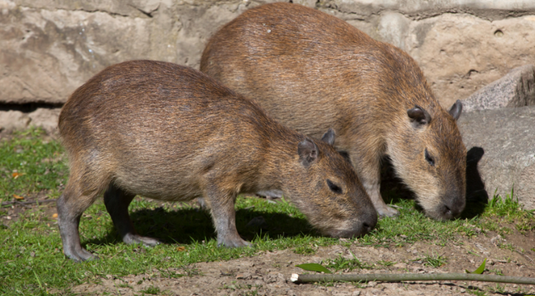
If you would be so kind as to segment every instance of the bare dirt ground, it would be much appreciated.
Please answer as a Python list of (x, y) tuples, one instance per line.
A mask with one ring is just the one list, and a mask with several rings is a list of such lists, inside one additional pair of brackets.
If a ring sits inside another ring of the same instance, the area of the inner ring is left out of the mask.
[[(465, 282), (420, 282), (390, 283), (372, 282), (357, 284), (346, 283), (316, 284), (294, 284), (289, 280), (292, 273), (303, 273), (295, 265), (303, 263), (319, 263), (323, 260), (341, 256), (353, 258), (347, 248), (338, 245), (318, 249), (315, 255), (307, 256), (295, 254), (291, 249), (264, 253), (258, 256), (222, 262), (199, 263), (186, 268), (194, 275), (175, 279), (161, 278), (159, 272), (147, 274), (117, 278), (110, 276), (102, 281), (102, 285), (86, 284), (74, 287), (73, 292), (83, 294), (106, 293), (126, 295), (136, 295), (151, 287), (158, 287), (161, 294), (174, 295), (397, 295), (459, 295), (464, 294), (487, 295), (523, 295), (535, 293), (535, 286), (509, 284), (498, 287), (493, 283)], [(413, 245), (397, 248), (350, 247), (351, 252), (363, 262), (372, 264), (380, 260), (396, 262), (393, 266), (380, 269), (351, 271), (361, 273), (429, 273), (462, 272), (466, 269), (475, 270), (484, 259), (488, 258), (487, 268), (491, 271), (499, 270), (505, 275), (531, 277), (535, 277), (535, 263), (530, 256), (497, 247), (498, 242), (505, 240), (525, 249), (534, 241), (533, 233), (526, 235), (514, 234), (501, 239), (492, 235), (481, 235), (473, 239), (466, 240), (463, 245), (448, 244), (444, 246), (438, 246), (428, 242), (419, 242)], [(438, 268), (423, 265), (421, 258), (430, 253), (443, 255), (448, 259), (448, 263)], [(185, 273), (185, 269), (177, 267), (176, 272)]]

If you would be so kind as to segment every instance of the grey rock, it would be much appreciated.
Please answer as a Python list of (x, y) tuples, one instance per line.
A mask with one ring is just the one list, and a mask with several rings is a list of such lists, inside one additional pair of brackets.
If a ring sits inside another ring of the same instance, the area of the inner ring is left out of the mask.
[(497, 109), (507, 107), (519, 107), (535, 105), (535, 65), (525, 65), (512, 70), (506, 75), (500, 79), (495, 81), (479, 90), (471, 96), (463, 101), (463, 110), (469, 112), (475, 110), (480, 110)]
[(0, 103), (13, 103), (22, 104), (35, 102), (56, 104), (65, 102), (71, 93), (91, 77), (109, 65), (132, 59), (148, 59), (168, 61), (198, 68), (200, 57), (206, 41), (215, 30), (238, 15), (248, 7), (255, 4), (242, 1), (159, 1), (155, 0), (147, 1), (134, 0), (78, 1), (24, 0), (18, 1), (0, 0), (0, 83)]
[(39, 127), (46, 131), (49, 134), (53, 134), (57, 133), (57, 125), (59, 116), (61, 109), (57, 108), (50, 109), (46, 108), (39, 108), (34, 111), (28, 113), (14, 110), (4, 111), (0, 111), (0, 131), (2, 132), (6, 131), (9, 132), (23, 130), (32, 127)]
[(305, 6), (313, 8), (316, 6), (317, 1), (315, 0), (294, 0), (293, 3), (300, 4), (304, 6)]
[[(172, 62), (198, 68), (201, 54), (207, 39), (219, 28), (247, 9), (277, 0), (232, 0), (226, 1), (204, 0), (112, 0), (90, 1), (48, 0), (0, 0), (0, 94), (0, 103), (15, 103), (20, 104), (36, 102), (58, 104), (66, 101), (69, 95), (92, 76), (109, 65), (131, 59), (151, 59)], [(319, 9), (343, 19), (376, 39), (394, 44), (409, 53), (420, 65), (442, 106), (448, 108), (458, 99), (466, 98), (480, 88), (505, 75), (511, 68), (535, 63), (535, 21), (535, 2), (531, 0), (500, 1), (472, 0), (379, 0), (375, 1), (367, 0), (295, 0), (294, 2)]]
[(378, 31), (384, 41), (402, 49), (405, 49), (406, 47), (405, 43), (409, 28), (410, 20), (401, 14), (394, 12), (387, 12), (382, 15), (378, 27)]
[(28, 115), (22, 112), (18, 111), (11, 110), (9, 111), (0, 111), (0, 131), (5, 131), (12, 132), (10, 131), (20, 130), (28, 128), (29, 124), (31, 120)]
[(430, 18), (411, 22), (408, 36), (405, 42), (407, 51), (419, 64), (436, 96), (444, 108), (450, 108), (457, 99), (465, 99), (482, 87), (506, 75), (512, 68), (535, 63), (535, 34), (527, 33), (535, 31), (534, 16), (526, 16), (515, 18), (508, 18), (491, 21), (471, 15), (459, 14), (443, 14)]
[(477, 111), (463, 114), (458, 122), (467, 150), (475, 147), (479, 154), (478, 170), (490, 198), (495, 192), (503, 198), (510, 193), (514, 186), (514, 196), (527, 209), (535, 209), (535, 105), (527, 107)]
[(54, 134), (58, 133), (57, 127), (58, 123), (59, 113), (60, 115), (61, 108), (55, 108), (51, 109), (47, 108), (39, 108), (32, 112), (27, 114), (30, 119), (31, 119), (30, 126), (40, 127), (44, 130), (49, 134)]
[(418, 0), (399, 0), (395, 1), (389, 0), (355, 0), (351, 1), (343, 0), (329, 0), (325, 1), (321, 1), (322, 6), (331, 7), (335, 7), (341, 11), (355, 13), (363, 16), (381, 13), (383, 11), (398, 11), (404, 14), (417, 18), (424, 18), (440, 14), (447, 13), (463, 12), (480, 16), (490, 19), (496, 19), (508, 17), (511, 11), (515, 11), (518, 14), (535, 11), (535, 3), (531, 0), (518, 0), (514, 1), (506, 0), (497, 0), (493, 1), (483, 0), (428, 0), (424, 1)]

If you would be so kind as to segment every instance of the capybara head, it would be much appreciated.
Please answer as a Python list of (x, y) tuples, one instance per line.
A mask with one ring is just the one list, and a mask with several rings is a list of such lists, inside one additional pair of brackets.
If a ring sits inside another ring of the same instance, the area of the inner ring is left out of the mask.
[(417, 105), (407, 110), (405, 118), (401, 118), (400, 127), (392, 138), (389, 150), (398, 174), (402, 176), (404, 181), (415, 193), (418, 197), (418, 201), (428, 216), (438, 220), (446, 220), (456, 217), (464, 210), (466, 190), (466, 148), (462, 142), (462, 138), (455, 122), (461, 114), (462, 108), (461, 102), (457, 100), (448, 113), (438, 106), (429, 111)]
[(288, 181), (283, 190), (306, 216), (310, 222), (324, 234), (334, 237), (350, 237), (362, 235), (368, 233), (377, 224), (377, 214), (369, 197), (359, 181), (357, 176), (350, 163), (334, 149), (333, 145), (335, 137), (333, 129), (329, 129), (324, 135), (321, 141), (316, 142), (307, 138), (298, 144), (298, 158), (291, 169), (295, 174), (296, 178)]

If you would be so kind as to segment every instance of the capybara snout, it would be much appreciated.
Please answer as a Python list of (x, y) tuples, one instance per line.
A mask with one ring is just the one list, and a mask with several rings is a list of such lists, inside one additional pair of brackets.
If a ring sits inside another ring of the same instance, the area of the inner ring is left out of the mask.
[(332, 236), (345, 236), (360, 235), (370, 231), (376, 221), (372, 204), (350, 165), (334, 150), (335, 131), (328, 129), (321, 140), (312, 139), (287, 128), (268, 117), (260, 107), (198, 71), (170, 63), (151, 61), (130, 61), (108, 67), (88, 81), (74, 92), (62, 109), (58, 126), (70, 163), (69, 180), (63, 193), (57, 202), (60, 230), (65, 255), (76, 261), (92, 259), (93, 255), (81, 247), (78, 225), (83, 212), (103, 193), (105, 205), (122, 240), (127, 243), (141, 243), (151, 246), (157, 244), (157, 240), (137, 234), (128, 214), (128, 206), (136, 195), (167, 201), (187, 201), (201, 196), (210, 208), (219, 246), (240, 247), (250, 244), (240, 237), (236, 229), (234, 204), (238, 193), (280, 192), (300, 209), (315, 227)]

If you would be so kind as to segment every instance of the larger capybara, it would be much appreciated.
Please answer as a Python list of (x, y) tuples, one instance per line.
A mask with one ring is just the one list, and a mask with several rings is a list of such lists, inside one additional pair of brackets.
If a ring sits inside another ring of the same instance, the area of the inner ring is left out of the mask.
[(306, 135), (317, 137), (330, 126), (337, 131), (336, 148), (347, 153), (374, 205), (380, 215), (393, 216), (399, 213), (386, 205), (380, 195), (380, 165), (386, 154), (390, 157), (398, 176), (415, 194), (417, 200), (428, 216), (440, 220), (450, 219), (459, 215), (465, 207), (466, 150), (456, 123), (463, 107), (458, 100), (448, 112), (439, 105), (416, 62), (403, 51), (389, 44), (377, 41), (342, 20), (317, 10), (291, 3), (273, 3), (250, 9), (223, 27), (209, 41), (201, 58), (201, 70), (244, 96), (254, 99), (277, 121)]
[(166, 201), (185, 201), (201, 197), (208, 203), (217, 235), (218, 246), (238, 247), (248, 245), (236, 231), (234, 203), (238, 194), (272, 190), (281, 192), (303, 212), (311, 223), (323, 233), (335, 237), (348, 237), (361, 235), (370, 231), (377, 223), (377, 215), (353, 168), (333, 147), (334, 133), (330, 128), (318, 142), (285, 127), (268, 117), (260, 107), (198, 71), (170, 63), (151, 61), (131, 61), (107, 67), (74, 92), (62, 109), (59, 120), (59, 130), (70, 161), (70, 176), (64, 192), (57, 202), (59, 225), (65, 255), (77, 261), (92, 259), (93, 255), (81, 247), (78, 226), (82, 214), (103, 191), (104, 201), (113, 222), (124, 242), (156, 245), (158, 240), (137, 235), (128, 214), (128, 206), (135, 195)]

